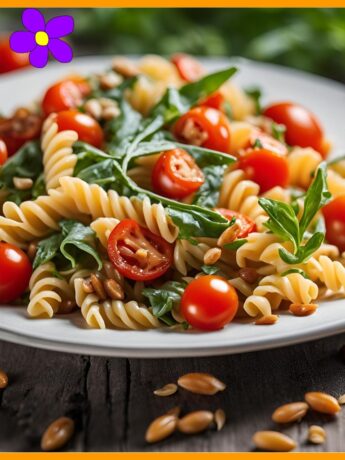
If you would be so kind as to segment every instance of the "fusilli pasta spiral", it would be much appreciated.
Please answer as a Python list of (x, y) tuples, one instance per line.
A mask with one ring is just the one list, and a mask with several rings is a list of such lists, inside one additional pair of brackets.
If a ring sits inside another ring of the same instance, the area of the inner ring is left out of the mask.
[(289, 177), (290, 185), (307, 189), (310, 185), (313, 179), (313, 174), (316, 170), (318, 166), (322, 161), (321, 155), (312, 148), (302, 148), (296, 147), (287, 157), (288, 164), (289, 170)]

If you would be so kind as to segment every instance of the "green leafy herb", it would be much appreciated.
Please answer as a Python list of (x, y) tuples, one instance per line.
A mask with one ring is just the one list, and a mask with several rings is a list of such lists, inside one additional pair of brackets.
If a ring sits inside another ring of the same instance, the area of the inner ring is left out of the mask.
[(262, 111), (261, 103), (262, 91), (259, 87), (254, 87), (250, 88), (246, 88), (245, 91), (248, 96), (254, 101), (256, 110), (256, 114), (259, 115)]
[(255, 148), (263, 148), (263, 145), (261, 141), (259, 140), (261, 139), (256, 138), (254, 143), (253, 146)]
[(239, 238), (230, 243), (225, 244), (224, 247), (226, 249), (232, 250), (236, 250), (242, 246), (246, 243), (247, 243), (247, 239), (241, 238)]
[(203, 207), (211, 208), (215, 207), (218, 201), (220, 188), (223, 180), (224, 173), (226, 166), (214, 165), (216, 166), (206, 166), (203, 170), (205, 181), (195, 194), (193, 201), (193, 204)]
[(214, 265), (202, 265), (201, 269), (205, 274), (210, 275), (216, 274), (220, 270), (219, 267), (218, 267)]
[(280, 142), (285, 142), (285, 135), (286, 129), (285, 125), (281, 124), (278, 124), (274, 122), (272, 122), (271, 127), (272, 132), (272, 136)]
[(63, 239), (62, 233), (56, 233), (44, 239), (39, 242), (35, 258), (33, 262), (33, 268), (36, 269), (37, 267), (46, 263), (53, 259), (58, 253)]
[(309, 279), (309, 277), (305, 271), (301, 269), (295, 268), (291, 269), (290, 269), (282, 273), (281, 276), (286, 276), (293, 273), (297, 273), (303, 276), (304, 278)]

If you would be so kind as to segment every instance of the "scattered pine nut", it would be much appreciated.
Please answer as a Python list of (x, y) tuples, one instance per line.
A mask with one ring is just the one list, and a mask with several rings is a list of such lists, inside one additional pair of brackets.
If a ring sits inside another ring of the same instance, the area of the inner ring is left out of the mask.
[(226, 416), (224, 410), (220, 409), (217, 409), (214, 414), (214, 420), (216, 424), (217, 430), (218, 431), (219, 431), (224, 427), (226, 420)]
[(158, 396), (164, 397), (169, 396), (175, 393), (176, 393), (178, 388), (176, 384), (172, 383), (168, 384), (159, 389), (155, 390), (154, 393), (157, 397)]
[(305, 399), (306, 401), (312, 409), (318, 412), (327, 414), (334, 415), (339, 412), (341, 408), (337, 400), (332, 396), (328, 394), (320, 392), (309, 392), (305, 394)]
[(279, 432), (275, 431), (257, 431), (254, 435), (252, 440), (255, 446), (259, 449), (264, 451), (281, 452), (287, 452), (293, 450), (296, 446), (295, 441), (289, 437)]
[(201, 373), (190, 373), (182, 376), (178, 379), (178, 385), (186, 390), (196, 394), (209, 395), (213, 395), (220, 391), (225, 391), (226, 385), (211, 374)]
[(0, 389), (3, 389), (7, 387), (8, 385), (8, 377), (6, 373), (1, 368), (0, 370)]
[(220, 248), (210, 248), (205, 254), (203, 260), (204, 264), (207, 265), (213, 265), (220, 259), (222, 252)]
[(14, 187), (18, 190), (26, 190), (30, 189), (33, 185), (33, 180), (30, 178), (13, 177), (13, 183)]
[(100, 300), (106, 300), (107, 296), (102, 282), (98, 276), (95, 274), (93, 272), (90, 276), (90, 280), (93, 288)]
[(341, 405), (345, 405), (345, 394), (341, 395), (338, 399), (338, 403)]
[(241, 227), (236, 221), (232, 226), (227, 228), (220, 236), (217, 241), (217, 245), (221, 247), (234, 241), (239, 233), (241, 229)]
[(145, 440), (149, 443), (154, 443), (162, 440), (170, 436), (176, 430), (177, 424), (177, 420), (178, 420), (176, 415), (168, 414), (164, 414), (153, 421), (149, 426), (146, 432), (145, 436)]
[(278, 321), (279, 317), (276, 315), (270, 314), (272, 315), (266, 315), (259, 318), (255, 321), (255, 324), (258, 325), (272, 325), (276, 323)]
[(277, 423), (289, 423), (301, 420), (306, 414), (308, 410), (308, 404), (304, 402), (292, 402), (294, 403), (289, 403), (281, 406), (276, 409), (272, 415), (272, 420)]
[(212, 412), (200, 410), (201, 411), (195, 411), (190, 413), (186, 415), (182, 418), (178, 420), (177, 427), (179, 431), (188, 434), (193, 434), (201, 432), (207, 429), (214, 420), (214, 416)]
[(176, 415), (174, 416), (179, 417), (181, 412), (181, 408), (179, 406), (175, 406), (177, 407), (174, 407), (166, 412), (167, 415)]
[(311, 314), (315, 313), (318, 307), (318, 305), (314, 304), (298, 304), (294, 303), (296, 304), (292, 304), (289, 306), (289, 310), (293, 315), (302, 317), (311, 315)]
[(71, 418), (67, 417), (61, 417), (56, 420), (47, 428), (42, 437), (41, 442), (41, 449), (44, 451), (53, 451), (57, 450), (61, 448), (70, 440), (73, 435), (75, 428), (75, 423)]
[(314, 444), (323, 444), (326, 440), (326, 431), (320, 426), (317, 425), (313, 425), (309, 427), (308, 434), (308, 441)]

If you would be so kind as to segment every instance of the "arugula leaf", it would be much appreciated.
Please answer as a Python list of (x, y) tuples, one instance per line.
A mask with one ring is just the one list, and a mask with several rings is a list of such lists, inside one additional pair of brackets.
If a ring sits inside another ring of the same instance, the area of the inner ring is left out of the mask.
[(203, 170), (205, 181), (194, 195), (193, 204), (203, 207), (211, 208), (215, 207), (218, 201), (220, 189), (223, 179), (224, 173), (226, 166), (213, 165), (215, 166), (206, 166)]
[(218, 165), (229, 165), (236, 161), (236, 158), (229, 154), (222, 153), (218, 151), (213, 150), (202, 147), (196, 146), (175, 142), (175, 147), (179, 147), (185, 150), (193, 157), (200, 168), (204, 168), (205, 166)]
[(33, 262), (33, 268), (35, 269), (39, 266), (45, 264), (51, 260), (58, 254), (63, 237), (61, 233), (56, 233), (40, 241), (38, 244), (37, 250), (35, 258)]
[(122, 99), (119, 105), (120, 111), (120, 115), (114, 118), (108, 123), (106, 127), (106, 131), (107, 139), (109, 140), (111, 150), (115, 147), (120, 145), (129, 139), (134, 138), (140, 128), (142, 117), (140, 113), (133, 109), (131, 105), (124, 99)]
[(220, 270), (219, 267), (218, 267), (214, 265), (203, 265), (202, 264), (201, 269), (205, 274), (210, 275), (216, 274)]
[(289, 264), (298, 264), (306, 262), (319, 247), (320, 247), (324, 240), (325, 234), (320, 232), (313, 235), (306, 243), (304, 246), (300, 246), (293, 255), (284, 248), (279, 249), (279, 253), (282, 260)]

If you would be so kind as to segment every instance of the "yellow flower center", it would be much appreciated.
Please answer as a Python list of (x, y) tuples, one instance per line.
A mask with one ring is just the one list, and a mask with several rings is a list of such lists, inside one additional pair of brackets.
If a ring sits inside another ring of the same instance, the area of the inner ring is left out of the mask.
[(49, 41), (49, 37), (47, 33), (43, 31), (40, 31), (35, 34), (35, 40), (37, 44), (41, 46), (45, 46), (47, 45)]

